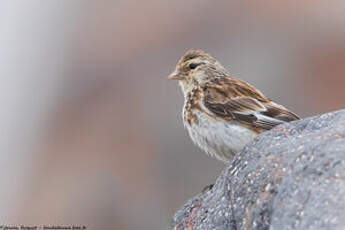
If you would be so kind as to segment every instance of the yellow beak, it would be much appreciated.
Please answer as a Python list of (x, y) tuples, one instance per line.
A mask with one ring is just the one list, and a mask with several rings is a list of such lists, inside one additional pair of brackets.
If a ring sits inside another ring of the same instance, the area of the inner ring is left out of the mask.
[(182, 80), (184, 78), (183, 75), (182, 75), (177, 71), (175, 71), (169, 75), (168, 78), (170, 80)]

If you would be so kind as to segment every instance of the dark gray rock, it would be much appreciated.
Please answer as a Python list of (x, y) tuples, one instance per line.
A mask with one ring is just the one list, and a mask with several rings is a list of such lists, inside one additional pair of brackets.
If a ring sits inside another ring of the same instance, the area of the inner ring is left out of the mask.
[(188, 201), (175, 215), (169, 229), (198, 229), (202, 230), (243, 229), (345, 229), (345, 110), (342, 110), (282, 125), (262, 134), (244, 148), (242, 152), (236, 156), (233, 162), (223, 170), (212, 189), (196, 196)]

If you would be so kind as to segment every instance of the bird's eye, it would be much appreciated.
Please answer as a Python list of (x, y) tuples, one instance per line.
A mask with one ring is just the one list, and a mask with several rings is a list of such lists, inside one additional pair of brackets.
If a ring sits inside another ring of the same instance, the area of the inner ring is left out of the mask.
[(195, 63), (191, 63), (190, 65), (189, 63), (189, 67), (190, 69), (194, 69), (199, 65)]

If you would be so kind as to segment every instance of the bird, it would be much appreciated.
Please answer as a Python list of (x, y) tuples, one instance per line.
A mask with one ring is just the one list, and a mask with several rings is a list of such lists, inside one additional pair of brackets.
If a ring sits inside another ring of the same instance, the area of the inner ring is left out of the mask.
[(283, 106), (276, 103), (267, 97), (259, 90), (250, 84), (231, 75), (214, 57), (202, 50), (198, 49), (196, 50), (188, 50), (179, 60), (174, 71), (169, 75), (168, 79), (173, 80), (177, 80), (182, 90), (184, 97), (184, 102), (182, 115), (184, 127), (188, 130), (189, 135), (193, 142), (197, 145), (209, 155), (225, 163), (229, 163), (234, 157), (239, 152), (252, 140), (260, 134), (280, 124), (300, 119), (300, 117)]

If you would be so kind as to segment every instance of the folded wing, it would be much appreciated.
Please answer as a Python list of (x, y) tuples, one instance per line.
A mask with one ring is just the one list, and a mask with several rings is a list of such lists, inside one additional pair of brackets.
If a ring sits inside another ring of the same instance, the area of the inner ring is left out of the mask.
[(260, 129), (268, 130), (279, 124), (299, 119), (297, 115), (291, 112), (284, 107), (273, 102), (267, 98), (259, 91), (247, 83), (239, 80), (234, 81), (232, 78), (222, 78), (216, 82), (205, 87), (204, 91), (205, 95), (203, 101), (206, 108), (215, 115), (229, 121), (234, 121), (247, 124)]

